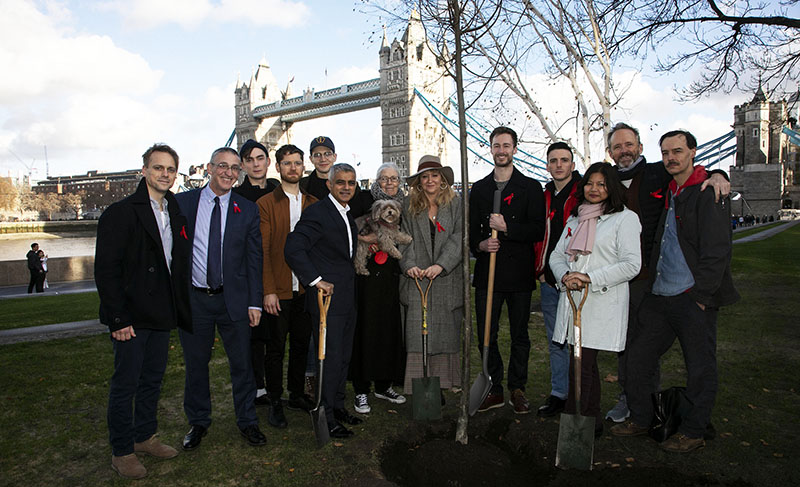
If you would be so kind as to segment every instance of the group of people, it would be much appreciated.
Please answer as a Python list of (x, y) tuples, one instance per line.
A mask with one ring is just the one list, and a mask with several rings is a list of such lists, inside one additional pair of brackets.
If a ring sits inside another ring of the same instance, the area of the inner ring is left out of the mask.
[(41, 293), (49, 287), (47, 280), (48, 264), (48, 256), (43, 250), (39, 248), (39, 244), (35, 242), (31, 244), (31, 248), (26, 255), (27, 265), (30, 275), (30, 279), (27, 291), (28, 294), (32, 294), (34, 289), (37, 293)]
[[(428, 375), (439, 377), (442, 390), (461, 386), (461, 336), (464, 322), (462, 256), (463, 225), (468, 224), (470, 250), (474, 258), (475, 311), (480, 320), (486, 313), (490, 256), (496, 255), (488, 350), (483, 350), (483, 326), (477, 326), (480, 352), (487, 353), (492, 387), (478, 411), (509, 405), (518, 415), (531, 412), (526, 390), (530, 343), (528, 328), (532, 293), (539, 281), (550, 357), (551, 392), (537, 413), (544, 417), (575, 409), (569, 346), (573, 345), (572, 313), (565, 294), (585, 289), (581, 414), (595, 417), (602, 433), (597, 351), (619, 352), (620, 401), (609, 414), (618, 422), (611, 433), (630, 437), (646, 432), (652, 412), (649, 394), (658, 389), (658, 359), (678, 337), (687, 359), (690, 412), (667, 450), (687, 451), (701, 446), (716, 391), (715, 324), (717, 307), (737, 300), (730, 278), (730, 209), (726, 177), (692, 165), (697, 141), (686, 131), (669, 132), (660, 139), (665, 163), (646, 163), (636, 129), (618, 123), (609, 134), (608, 153), (617, 165), (594, 163), (582, 177), (576, 170), (570, 146), (560, 141), (547, 148), (547, 169), (553, 179), (544, 186), (513, 167), (518, 135), (508, 127), (497, 127), (489, 137), (495, 169), (471, 187), (468, 222), (463, 222), (461, 201), (454, 190), (454, 172), (435, 156), (422, 156), (416, 172), (404, 179), (395, 164), (381, 164), (370, 190), (359, 190), (354, 167), (338, 163), (333, 140), (323, 136), (312, 139), (308, 155), (315, 169), (304, 178), (305, 152), (290, 143), (274, 151), (279, 182), (265, 177), (271, 163), (267, 147), (250, 139), (238, 151), (225, 147), (212, 152), (207, 186), (174, 195), (169, 191), (177, 177), (178, 155), (171, 147), (157, 143), (143, 154), (142, 180), (134, 194), (108, 208), (99, 219), (95, 275), (101, 302), (100, 320), (110, 328), (115, 360), (107, 417), (112, 448), (112, 467), (123, 477), (140, 478), (147, 474), (136, 452), (171, 459), (178, 451), (158, 441), (156, 410), (168, 354), (170, 330), (177, 326), (185, 361), (184, 409), (190, 428), (181, 445), (185, 451), (198, 448), (212, 423), (209, 367), (215, 336), (219, 332), (229, 363), (237, 427), (250, 446), (267, 444), (258, 424), (256, 405), (269, 405), (268, 425), (283, 429), (289, 424), (283, 407), (306, 412), (323, 404), (331, 438), (348, 438), (364, 419), (346, 409), (346, 382), (353, 381), (353, 409), (359, 414), (370, 413), (369, 396), (401, 405), (414, 379), (423, 376), (422, 321), (428, 326)], [(367, 219), (374, 201), (390, 201), (402, 205), (401, 230), (412, 237), (396, 259), (379, 248), (375, 234), (360, 230), (355, 218)], [(507, 306), (511, 341), (505, 399), (503, 360), (497, 339), (503, 302)], [(369, 244), (368, 275), (356, 275), (353, 261), (358, 242)], [(319, 339), (325, 337), (324, 373), (317, 385)], [(289, 400), (284, 400), (283, 366), (287, 339), (289, 344), (286, 384)], [(320, 312), (326, 313), (327, 332), (319, 334)], [(328, 311), (319, 310), (320, 295), (330, 300)], [(424, 315), (421, 289), (429, 288)]]

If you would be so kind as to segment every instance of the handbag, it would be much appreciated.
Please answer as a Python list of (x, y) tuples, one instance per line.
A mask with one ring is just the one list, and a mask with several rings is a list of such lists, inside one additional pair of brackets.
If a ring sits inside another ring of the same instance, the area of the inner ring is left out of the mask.
[(682, 420), (683, 415), (688, 409), (690, 404), (685, 395), (686, 388), (677, 386), (656, 392), (651, 395), (654, 409), (654, 417), (648, 432), (649, 436), (660, 443), (664, 441), (677, 432)]

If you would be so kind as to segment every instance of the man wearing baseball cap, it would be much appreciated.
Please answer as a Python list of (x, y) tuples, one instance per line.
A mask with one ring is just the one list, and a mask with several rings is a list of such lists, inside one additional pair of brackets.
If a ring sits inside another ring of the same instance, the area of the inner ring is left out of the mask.
[[(302, 178), (300, 182), (300, 188), (320, 200), (326, 198), (329, 193), (327, 183), (329, 170), (337, 161), (337, 156), (334, 143), (330, 137), (324, 136), (320, 136), (313, 138), (310, 144), (309, 156), (315, 168), (308, 176)], [(356, 186), (355, 192), (350, 202), (350, 215), (356, 218), (368, 212), (370, 208), (365, 205), (360, 194), (360, 188)]]

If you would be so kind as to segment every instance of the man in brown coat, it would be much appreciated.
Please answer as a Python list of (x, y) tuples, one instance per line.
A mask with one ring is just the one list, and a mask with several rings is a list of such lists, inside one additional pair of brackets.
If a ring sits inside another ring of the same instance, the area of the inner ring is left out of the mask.
[(293, 145), (285, 145), (276, 150), (276, 162), (282, 185), (256, 201), (260, 212), (263, 253), (263, 278), (264, 310), (277, 318), (268, 322), (270, 327), (265, 360), (265, 372), (266, 386), (271, 402), (271, 409), (267, 422), (275, 428), (285, 428), (288, 424), (283, 411), (281, 396), (283, 392), (282, 383), (283, 359), (287, 333), (290, 337), (287, 385), (290, 394), (288, 404), (289, 409), (309, 410), (314, 407), (310, 397), (304, 394), (304, 373), (312, 328), (310, 315), (304, 309), (304, 289), (285, 261), (284, 248), (287, 236), (299, 219), (302, 211), (318, 200), (300, 188), (299, 182), (304, 170), (303, 151)]

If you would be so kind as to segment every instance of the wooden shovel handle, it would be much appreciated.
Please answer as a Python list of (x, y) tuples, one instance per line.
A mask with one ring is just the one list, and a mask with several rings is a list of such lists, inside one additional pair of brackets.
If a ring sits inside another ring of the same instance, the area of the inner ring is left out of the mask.
[(327, 313), (331, 303), (332, 295), (324, 296), (324, 292), (322, 289), (318, 289), (318, 305), (320, 317), (319, 335), (318, 344), (318, 360), (324, 360), (326, 351), (326, 340), (327, 318)]

